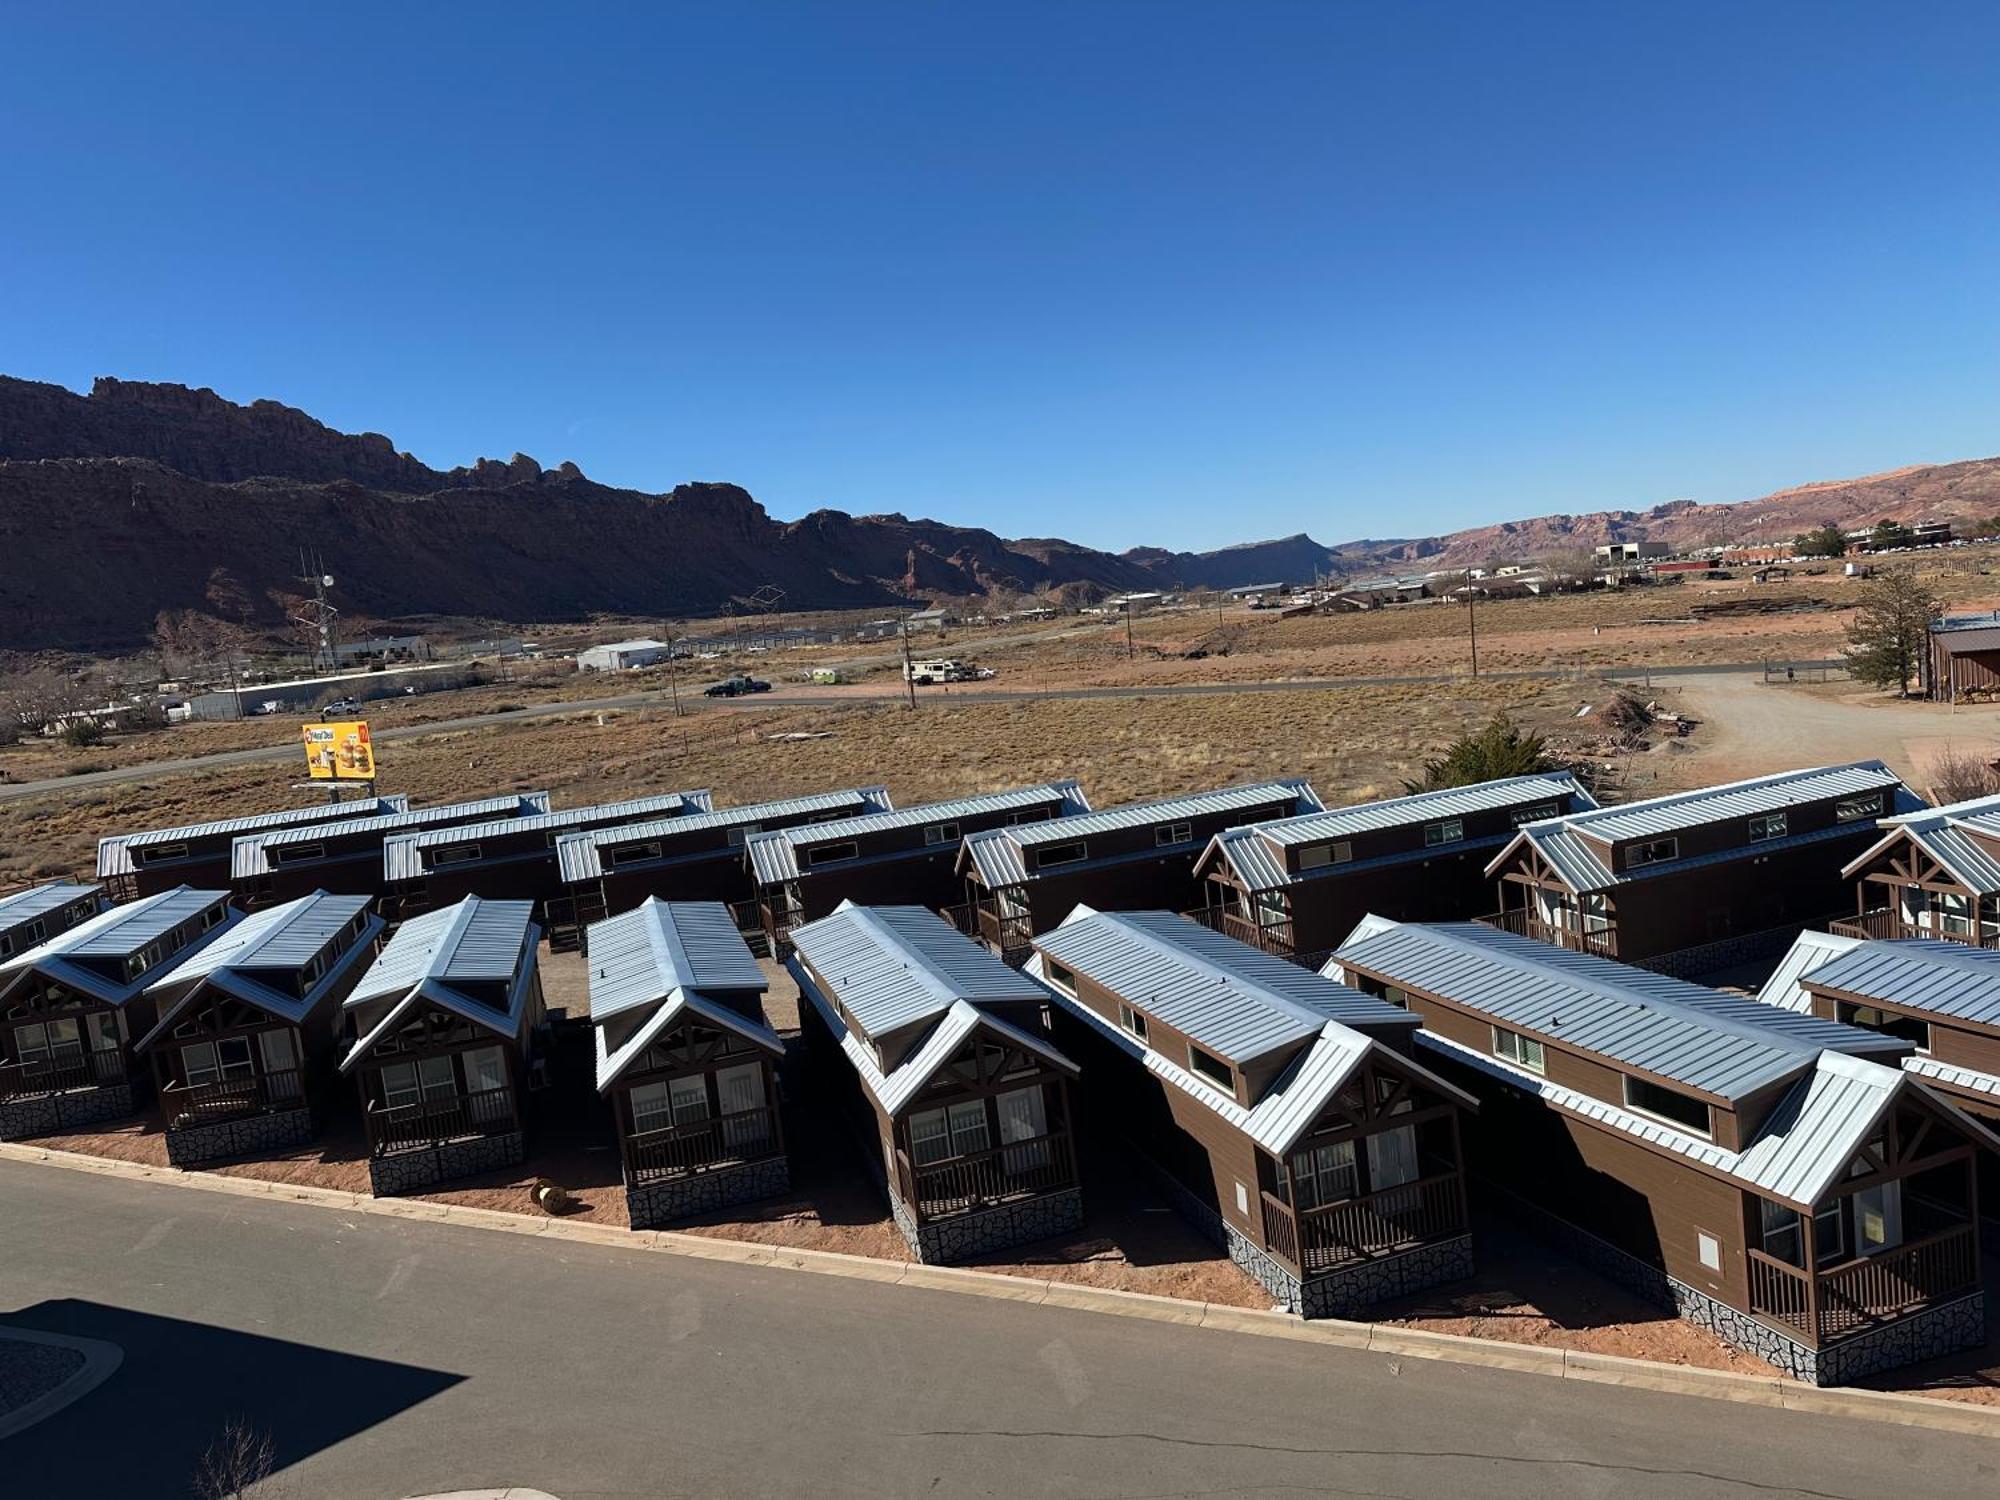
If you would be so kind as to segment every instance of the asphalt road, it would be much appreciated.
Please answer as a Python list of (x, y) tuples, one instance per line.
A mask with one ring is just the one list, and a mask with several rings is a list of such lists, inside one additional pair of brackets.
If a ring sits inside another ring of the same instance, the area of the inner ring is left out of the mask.
[(964, 1296), (373, 1217), (0, 1162), (0, 1323), (113, 1340), (127, 1351), (121, 1370), (84, 1400), (0, 1446), (0, 1492), (26, 1500), (180, 1494), (203, 1446), (233, 1416), (273, 1435), (284, 1468), (275, 1494), (332, 1500), (519, 1485), (562, 1497), (747, 1496), (1189, 1496), (1550, 1497), (1963, 1497), (1995, 1493), (2000, 1446), (1976, 1439)]
[[(955, 705), (1016, 702), (1024, 698), (1075, 700), (1210, 696), (1245, 693), (1320, 691), (1337, 688), (1461, 683), (1467, 679), (1457, 674), (1418, 674), (1226, 683), (1075, 688), (1048, 691), (1004, 687), (919, 689), (920, 701), (941, 699)], [(193, 757), (156, 760), (79, 775), (0, 785), (0, 801), (233, 766), (299, 758), (296, 738), (281, 744)], [(508, 711), (377, 729), (373, 738), (384, 742), (571, 714), (634, 709), (666, 710), (671, 704), (666, 689), (650, 689), (621, 695), (529, 705)], [(694, 713), (719, 707), (769, 709), (821, 708), (906, 701), (905, 689), (898, 688), (834, 695), (806, 696), (776, 692), (729, 700), (704, 700), (698, 686), (682, 696), (683, 706)], [(1626, 680), (1761, 672), (1763, 662), (1738, 664), (1594, 669), (1587, 674)], [(1579, 675), (1578, 669), (1504, 670), (1481, 675), (1490, 679), (1554, 679)], [(286, 717), (272, 722), (290, 726), (295, 720)]]

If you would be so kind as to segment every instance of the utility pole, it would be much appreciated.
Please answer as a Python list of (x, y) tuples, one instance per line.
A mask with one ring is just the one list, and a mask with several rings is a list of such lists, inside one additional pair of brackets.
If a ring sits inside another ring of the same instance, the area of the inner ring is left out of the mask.
[(1132, 618), (1133, 612), (1133, 605), (1129, 596), (1124, 603), (1126, 641), (1129, 661), (1134, 655)]
[(673, 715), (678, 719), (683, 715), (678, 692), (677, 650), (675, 640), (675, 631), (679, 621), (668, 622), (668, 662), (670, 689)]
[(1472, 569), (1468, 565), (1465, 586), (1471, 656), (1471, 675), (1476, 679), (1478, 675), (1475, 598), (1472, 586)]
[(901, 617), (901, 642), (909, 709), (913, 710), (917, 707), (909, 635), (909, 614), (906, 610)]

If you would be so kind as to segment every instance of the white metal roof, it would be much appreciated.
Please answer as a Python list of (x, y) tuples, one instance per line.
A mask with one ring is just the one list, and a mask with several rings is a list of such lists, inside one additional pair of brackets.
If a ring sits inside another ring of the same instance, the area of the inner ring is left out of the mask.
[(723, 902), (665, 902), (650, 896), (643, 903), (622, 914), (589, 925), (588, 934), (590, 1014), (596, 1021), (660, 1001), (679, 990), (764, 992), (769, 984)]
[(196, 945), (220, 937), (240, 915), (225, 905), (229, 892), (181, 887), (107, 909), (0, 963), (0, 999), (24, 976), (35, 972), (112, 1005), (123, 1005), (141, 991), (168, 961), (186, 953), (167, 955), (138, 976), (113, 978), (88, 964), (89, 959), (128, 959), (180, 926), (219, 905), (225, 920), (193, 941)]
[[(1045, 784), (971, 796), (762, 833), (745, 840), (752, 874), (759, 885), (779, 884), (800, 876), (799, 850), (821, 844), (841, 842), (882, 831), (953, 822), (967, 817), (1025, 809), (1053, 802), (1057, 804), (1057, 816), (1068, 817), (1091, 811), (1077, 781), (1063, 780)], [(893, 853), (899, 857), (909, 851), (899, 849)]]
[(1838, 765), (1794, 770), (1572, 814), (1557, 820), (1573, 829), (1586, 829), (1597, 839), (1614, 842), (1677, 832), (1729, 819), (1782, 810), (1810, 802), (1882, 789), (1902, 789), (1901, 778), (1878, 759)]
[(1863, 940), (1809, 929), (1802, 932), (1757, 992), (1757, 1000), (1796, 1013), (1811, 1014), (1811, 999), (1801, 984), (1804, 977), (1822, 964), (1854, 947)]
[(668, 820), (691, 811), (706, 812), (710, 806), (710, 794), (705, 788), (650, 796), (611, 803), (575, 807), (526, 816), (516, 816), (395, 834), (383, 840), (384, 878), (390, 881), (420, 879), (426, 872), (424, 850), (455, 847), (483, 839), (555, 832), (588, 824), (623, 826), (642, 818)]
[(1811, 983), (1868, 999), (1880, 1000), (1974, 1026), (2000, 1029), (2000, 952), (1939, 938), (1861, 941), (1817, 966), (1808, 977)]
[(237, 836), (231, 844), (231, 876), (239, 880), (269, 873), (268, 849), (364, 834), (380, 833), (385, 836), (442, 823), (463, 824), (483, 817), (496, 819), (542, 815), (549, 811), (548, 792), (526, 792), (301, 827), (289, 827)]
[[(528, 996), (534, 984), (540, 929), (532, 922), (532, 901), (490, 901), (470, 895), (456, 904), (413, 918), (401, 926), (343, 1002), (343, 1010), (357, 1010), (385, 999), (394, 1000), (374, 1026), (359, 1038), (340, 1063), (342, 1073), (351, 1070), (381, 1038), (397, 1029), (423, 1002), (434, 1004), (505, 1038), (518, 1040), (526, 1026)], [(463, 990), (465, 984), (507, 983), (504, 1010)]]
[(1044, 1000), (1043, 988), (928, 909), (914, 906), (862, 907), (845, 900), (832, 914), (793, 930), (792, 944), (837, 996), (840, 1004), (870, 1038), (937, 1016), (962, 999), (978, 1004)]
[(819, 813), (859, 813), (891, 810), (893, 804), (885, 786), (868, 786), (688, 814), (678, 817), (576, 832), (559, 837), (556, 847), (562, 881), (596, 880), (604, 873), (603, 850), (722, 828), (753, 827), (764, 820), (810, 816)]
[(768, 1025), (750, 1018), (691, 989), (677, 988), (668, 995), (655, 1012), (616, 1050), (609, 1048), (606, 1029), (601, 1023), (593, 1027), (596, 1064), (596, 1083), (600, 1093), (607, 1091), (663, 1035), (685, 1019), (694, 1018), (719, 1029), (730, 1031), (778, 1057), (784, 1056), (784, 1042)]
[(98, 896), (104, 889), (102, 885), (61, 881), (48, 883), (17, 891), (0, 898), (0, 933), (8, 932), (77, 902)]
[(361, 817), (407, 810), (407, 797), (399, 794), (338, 802), (327, 802), (272, 812), (110, 836), (99, 839), (97, 873), (100, 878), (136, 871), (133, 849), (156, 843), (174, 843), (224, 835), (234, 836), (265, 829), (308, 824), (348, 821)]
[(1903, 1065), (1905, 1071), (1927, 1080), (1969, 1091), (1980, 1093), (2000, 1101), (2000, 1075), (1942, 1062), (1920, 1054), (1905, 1059)]
[(1891, 847), (1906, 839), (1932, 858), (1969, 890), (1982, 894), (2000, 893), (2000, 862), (1974, 835), (2000, 840), (2000, 795), (1910, 812), (1882, 820), (1883, 837), (1844, 868), (1843, 876), (1853, 877)]
[(1320, 1034), (1329, 1019), (1356, 1026), (1412, 1030), (1419, 1022), (1412, 1014), (1169, 912), (1097, 912), (1081, 904), (1056, 928), (1033, 939), (1036, 947), (1055, 961), (1147, 1011), (1204, 1048), (1238, 1063)]
[(1577, 953), (1477, 924), (1396, 923), (1343, 945), (1332, 962), (1361, 968), (1399, 986), (1427, 993), (1518, 1029), (1732, 1102), (1806, 1071), (1822, 1049), (1895, 1058), (1910, 1044), (1869, 1031), (1783, 1010), (1592, 955)]

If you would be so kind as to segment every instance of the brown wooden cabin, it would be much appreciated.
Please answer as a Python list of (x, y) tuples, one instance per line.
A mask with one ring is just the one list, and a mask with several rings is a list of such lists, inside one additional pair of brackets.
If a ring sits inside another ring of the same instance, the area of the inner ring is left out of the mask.
[(1189, 915), (1208, 926), (1273, 954), (1315, 965), (1371, 910), (1407, 919), (1458, 920), (1476, 916), (1492, 905), (1485, 866), (1523, 823), (1596, 807), (1595, 801), (1567, 772), (1523, 776), (1331, 809), (1224, 830), (1213, 838), (1195, 866), (1205, 905)]
[(871, 1169), (885, 1185), (895, 1220), (919, 1261), (937, 1264), (1075, 1230), (1083, 1214), (1071, 1105), (1071, 1083), (1079, 1071), (1048, 1035), (1045, 989), (920, 906), (864, 908), (845, 901), (833, 914), (797, 928), (788, 969), (800, 988), (802, 1033), (811, 1071), (860, 1136)]
[(1324, 1317), (1472, 1274), (1473, 1254), (1460, 1147), (1460, 1122), (1472, 1099), (1414, 1059), (1414, 1016), (1171, 912), (1099, 913), (1084, 905), (1055, 930), (1037, 937), (1028, 969), (1053, 992), (1058, 1039), (1091, 1070), (1093, 1115), (1136, 1148), (1180, 1209), (1281, 1304), (1304, 1317)]
[(384, 909), (400, 920), (476, 894), (489, 899), (528, 900), (536, 904), (537, 919), (546, 925), (548, 906), (563, 896), (556, 845), (566, 834), (671, 820), (711, 811), (710, 793), (703, 789), (551, 811), (537, 815), (508, 814), (498, 820), (420, 829), (388, 836), (382, 843)]
[(1986, 797), (1884, 819), (1877, 838), (1841, 871), (1854, 884), (1854, 919), (1835, 919), (1826, 925), (1830, 933), (1862, 939), (1936, 938), (1990, 948), (2000, 947), (2000, 797)]
[(146, 988), (158, 1021), (134, 1043), (134, 1052), (150, 1055), (169, 1159), (180, 1166), (301, 1144), (312, 1139), (319, 1110), (335, 1076), (335, 1020), (340, 1004), (372, 961), (384, 924), (362, 897), (316, 893), (250, 914), (173, 967)]
[(169, 967), (238, 920), (227, 891), (180, 888), (104, 910), (0, 962), (0, 1140), (40, 1135), (132, 1114), (145, 1080), (133, 1063), (132, 1040), (150, 1030), (156, 1019), (148, 985)]
[(651, 896), (667, 901), (719, 900), (731, 906), (741, 930), (761, 928), (756, 887), (743, 855), (744, 840), (758, 833), (838, 820), (893, 809), (886, 787), (869, 786), (690, 814), (671, 819), (562, 835), (555, 847), (565, 896), (552, 907), (549, 934), (552, 948), (574, 947), (580, 939), (581, 928), (604, 917), (627, 912)]
[(38, 946), (109, 908), (109, 903), (104, 886), (64, 880), (27, 887), (0, 896), (0, 961)]
[(544, 1005), (537, 964), (540, 936), (529, 902), (465, 898), (455, 905), (415, 917), (399, 927), (342, 1005), (342, 1034), (349, 1042), (339, 1068), (357, 1079), (370, 1150), (371, 1189), (379, 1196), (420, 1189), (448, 1179), (517, 1164), (524, 1159), (523, 1093), (543, 1065), (539, 1052)]
[(1985, 1341), (1974, 1155), (2000, 1140), (1900, 1064), (1909, 1042), (1474, 924), (1426, 926), (1370, 920), (1338, 951), (1327, 972), (1407, 1006), (1423, 1019), (1423, 1053), (1482, 1098), (1471, 1166), (1497, 1199), (1596, 1269), (1800, 1380), (1832, 1385)]
[(1210, 839), (1229, 826), (1320, 810), (1320, 801), (1305, 780), (1288, 778), (1124, 805), (1039, 823), (1012, 825), (966, 835), (956, 868), (966, 883), (966, 929), (1011, 964), (1026, 960), (1033, 936), (1054, 927), (1085, 897), (1101, 909), (1187, 907), (1195, 895), (1194, 865)]
[(241, 904), (252, 907), (272, 905), (321, 889), (337, 894), (360, 894), (375, 898), (385, 895), (384, 846), (389, 837), (417, 830), (488, 823), (499, 819), (536, 817), (549, 812), (548, 793), (531, 792), (332, 822), (256, 832), (237, 837), (231, 845), (231, 881)]
[(776, 1066), (785, 1046), (765, 1019), (762, 998), (769, 983), (722, 902), (665, 902), (649, 897), (629, 912), (592, 924), (588, 943), (591, 1016), (596, 1036), (596, 1085), (613, 1107), (631, 1228), (649, 1228), (784, 1192), (789, 1185)]
[(961, 887), (955, 871), (961, 839), (980, 831), (1089, 813), (1090, 807), (1076, 781), (1061, 781), (757, 834), (745, 841), (745, 860), (757, 892), (760, 920), (773, 954), (782, 954), (793, 928), (828, 915), (845, 901), (861, 905), (920, 905), (942, 910), (955, 904)]
[(1881, 761), (1788, 772), (1524, 824), (1487, 869), (1498, 884), (1500, 911), (1481, 921), (1546, 942), (1686, 976), (1780, 954), (1803, 926), (1822, 924), (1852, 899), (1841, 870), (1878, 838), (1877, 821), (1923, 805)]
[(1926, 698), (1953, 703), (1989, 700), (2000, 690), (2000, 616), (1990, 612), (1971, 616), (1945, 617), (1930, 623), (1925, 654), (1920, 659), (1920, 678)]
[(320, 803), (278, 811), (100, 838), (98, 845), (96, 874), (116, 900), (128, 900), (183, 886), (223, 889), (232, 883), (232, 845), (239, 838), (274, 830), (347, 821), (408, 811), (407, 798), (399, 794)]

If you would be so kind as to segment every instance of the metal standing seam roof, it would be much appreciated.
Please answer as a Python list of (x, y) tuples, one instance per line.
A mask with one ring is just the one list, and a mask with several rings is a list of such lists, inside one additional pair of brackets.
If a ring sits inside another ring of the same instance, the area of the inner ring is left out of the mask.
[[(1088, 838), (1095, 835), (1220, 813), (1236, 812), (1288, 798), (1317, 810), (1320, 801), (1304, 778), (1285, 778), (1181, 796), (1130, 803), (1038, 823), (1014, 825), (971, 834), (965, 838), (958, 865), (961, 874), (969, 864), (988, 887), (1029, 882), (1044, 872), (1027, 869), (1023, 851), (1029, 847)], [(1124, 851), (1113, 858), (1150, 857), (1154, 848)]]
[(511, 817), (391, 835), (383, 844), (385, 877), (392, 880), (421, 878), (426, 872), (421, 851), (436, 847), (451, 847), (483, 838), (553, 831), (595, 821), (610, 823), (647, 817), (665, 821), (690, 808), (706, 813), (711, 805), (707, 789), (650, 796), (621, 802), (561, 809), (535, 815)]
[[(317, 1010), (343, 978), (370, 954), (374, 940), (387, 924), (368, 910), (368, 898), (314, 893), (247, 916), (145, 988), (159, 1003), (159, 1018), (154, 1028), (133, 1045), (144, 1052), (172, 1030), (189, 1005), (210, 986), (296, 1025)], [(302, 996), (275, 987), (262, 976), (273, 971), (289, 973), (302, 968), (357, 917), (365, 918), (361, 932)]]
[(43, 884), (0, 897), (0, 933), (7, 932), (85, 899), (99, 895), (104, 889), (102, 885), (63, 881)]
[(915, 906), (862, 907), (845, 900), (832, 914), (795, 929), (790, 937), (795, 948), (829, 986), (853, 1022), (870, 1038), (939, 1016), (961, 1000), (975, 1003), (1043, 1002), (1046, 996), (1043, 988), (928, 909)]
[(1801, 933), (1756, 993), (1759, 1002), (1804, 1015), (1812, 1013), (1812, 1001), (1801, 981), (1816, 968), (1861, 943), (1862, 939), (1808, 929)]
[[(128, 958), (214, 905), (227, 902), (229, 892), (181, 887), (108, 909), (0, 963), (0, 995), (25, 973), (37, 972), (110, 1004), (121, 1006), (143, 990), (160, 965), (128, 980), (114, 980), (76, 959)], [(241, 916), (224, 905), (225, 921), (194, 940), (198, 943), (216, 940)]]
[(665, 902), (651, 896), (630, 911), (589, 925), (588, 936), (590, 1013), (594, 1022), (659, 1002), (678, 991), (767, 991), (769, 982), (739, 932), (725, 903), (708, 901)]
[(1510, 1029), (1521, 1030), (1732, 1102), (1808, 1070), (1822, 1049), (1861, 1055), (1908, 1052), (1910, 1044), (1870, 1031), (1783, 1010), (1592, 955), (1577, 953), (1474, 924), (1397, 924), (1344, 945), (1333, 960), (1473, 1010)]
[(296, 828), (283, 828), (236, 837), (231, 844), (231, 878), (240, 879), (267, 873), (270, 866), (265, 852), (272, 847), (379, 832), (385, 836), (453, 820), (468, 820), (489, 816), (495, 819), (541, 816), (549, 811), (549, 793), (529, 791), (456, 804), (447, 804)]
[(599, 1093), (607, 1091), (665, 1033), (685, 1018), (695, 1018), (719, 1029), (732, 1032), (777, 1057), (784, 1056), (784, 1041), (768, 1025), (754, 1020), (691, 989), (676, 989), (621, 1046), (614, 1050), (608, 1046), (606, 1029), (601, 1025), (593, 1027), (596, 1064), (595, 1077)]
[(2000, 1101), (2000, 1075), (1942, 1062), (1926, 1056), (1918, 1055), (1903, 1060), (1904, 1071), (1926, 1080), (1981, 1094)]
[(816, 844), (844, 840), (888, 830), (950, 822), (965, 817), (1023, 809), (1054, 801), (1058, 804), (1057, 817), (1066, 818), (1090, 812), (1090, 806), (1077, 781), (1067, 780), (971, 796), (757, 834), (744, 842), (753, 875), (759, 885), (777, 884), (800, 877), (798, 849)]
[(2000, 650), (2000, 627), (1989, 624), (1982, 627), (1960, 626), (1933, 633), (1945, 637), (1941, 642), (1948, 654), (1954, 655), (1972, 652)]
[(2000, 797), (1995, 795), (1898, 815), (1880, 821), (1884, 836), (1844, 868), (1842, 875), (1851, 878), (1906, 836), (1969, 889), (1980, 894), (2000, 893), (2000, 862), (1972, 834), (2000, 840)]
[(1080, 904), (1060, 926), (1033, 939), (1036, 949), (1145, 1010), (1204, 1049), (1236, 1063), (1256, 1058), (1319, 1034), (1330, 1019), (1347, 1025), (1414, 1029), (1420, 1022), (1416, 1016), (1170, 912), (1098, 912)]
[(343, 821), (390, 812), (407, 811), (407, 796), (397, 794), (337, 803), (330, 802), (260, 814), (105, 837), (99, 840), (97, 873), (100, 878), (134, 872), (137, 868), (131, 849), (153, 843), (182, 841), (228, 834), (233, 836), (272, 828)]
[[(355, 1010), (386, 998), (396, 999), (373, 1028), (359, 1038), (339, 1065), (342, 1072), (350, 1071), (382, 1037), (397, 1028), (421, 1001), (429, 1001), (505, 1038), (518, 1040), (526, 1020), (526, 998), (536, 972), (536, 949), (541, 932), (532, 920), (533, 901), (491, 901), (470, 895), (456, 904), (413, 918), (401, 926), (343, 1002), (343, 1010)], [(509, 983), (505, 1012), (465, 994), (458, 986), (473, 983)]]
[(2000, 1029), (2000, 952), (1945, 939), (1866, 940), (1816, 966), (1804, 982), (1982, 1027)]
[(602, 850), (664, 837), (758, 823), (763, 819), (805, 816), (823, 812), (861, 813), (893, 809), (886, 786), (869, 786), (687, 814), (679, 817), (562, 834), (556, 845), (559, 869), (563, 882), (595, 879), (603, 875)]

